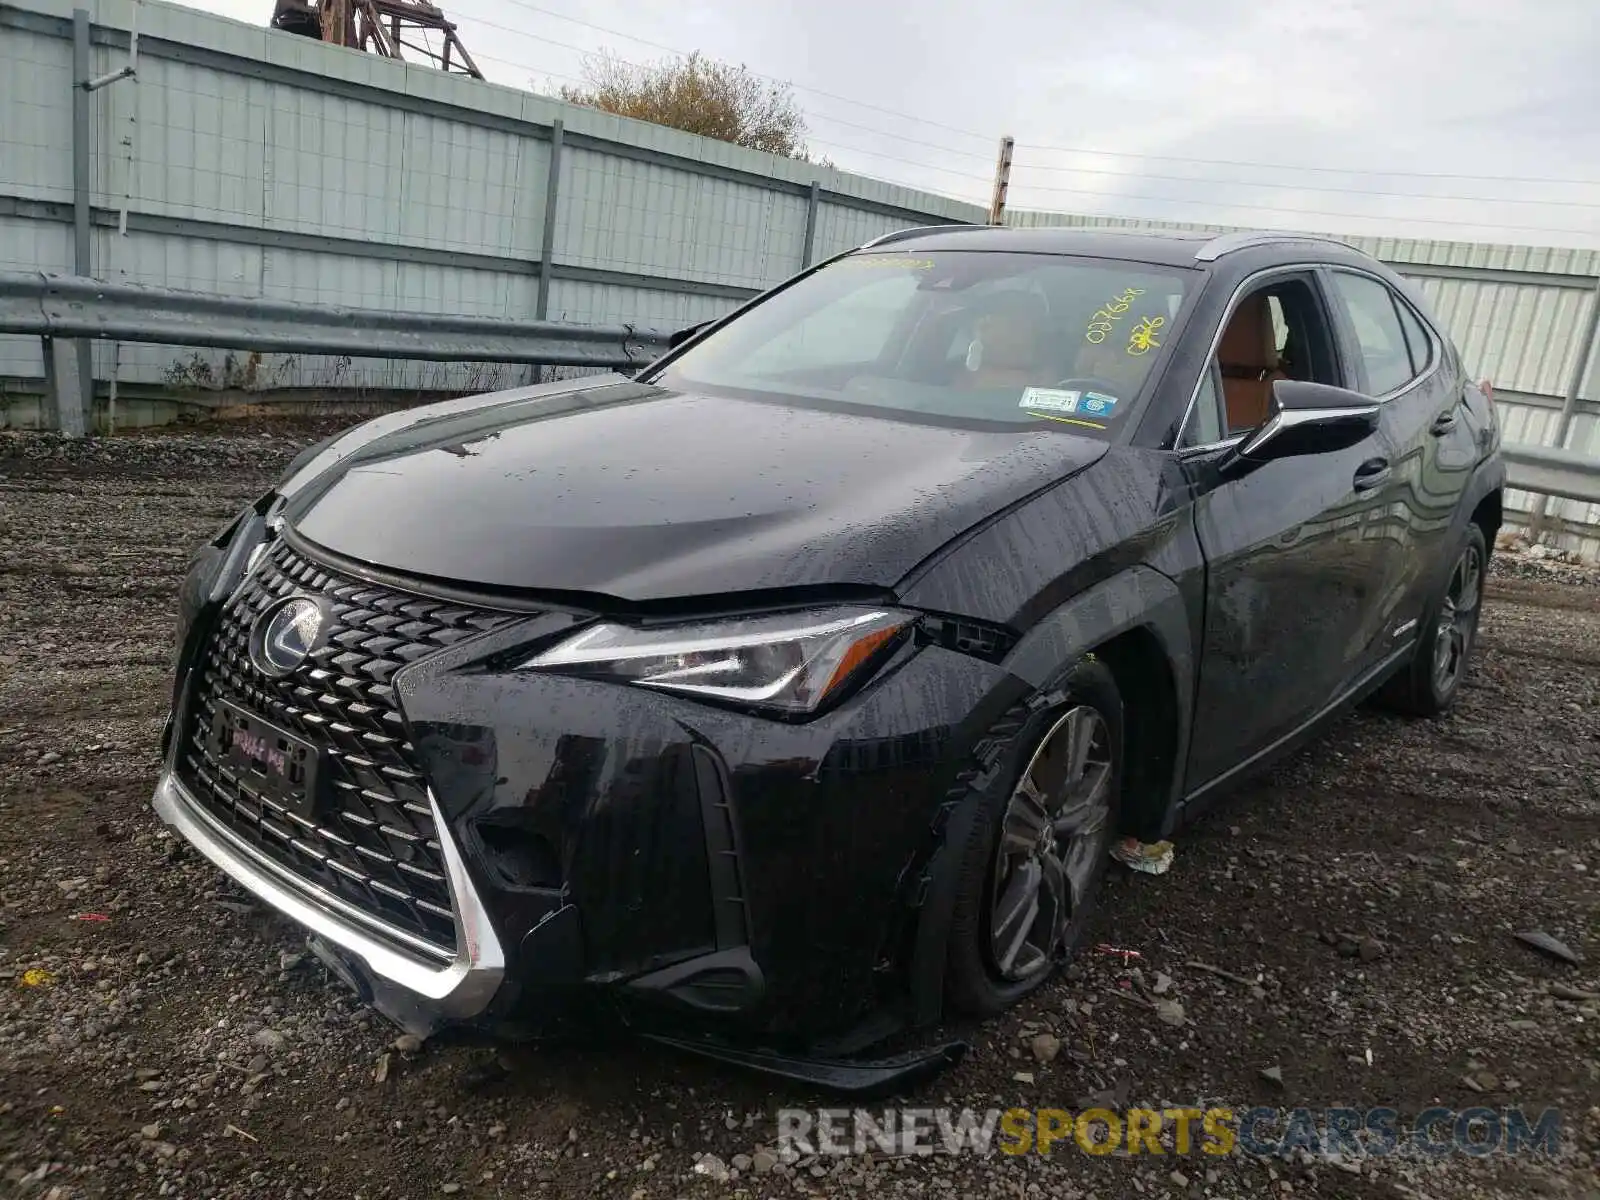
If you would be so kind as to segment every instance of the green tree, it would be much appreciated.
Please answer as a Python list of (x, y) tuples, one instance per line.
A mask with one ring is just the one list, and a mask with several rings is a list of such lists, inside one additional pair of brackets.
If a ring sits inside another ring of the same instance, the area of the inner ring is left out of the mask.
[(742, 65), (737, 66), (708, 59), (698, 52), (682, 58), (646, 63), (629, 63), (606, 51), (584, 62), (582, 86), (561, 86), (561, 99), (618, 115), (639, 119), (789, 158), (809, 160), (806, 120), (788, 85), (765, 81)]

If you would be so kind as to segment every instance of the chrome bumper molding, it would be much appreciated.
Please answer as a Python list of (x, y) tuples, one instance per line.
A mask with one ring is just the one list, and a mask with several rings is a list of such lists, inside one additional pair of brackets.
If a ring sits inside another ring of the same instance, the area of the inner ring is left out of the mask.
[(374, 1007), (413, 1031), (429, 1030), (447, 1021), (469, 1019), (484, 1012), (498, 990), (506, 970), (503, 950), (431, 789), (428, 796), (443, 856), (456, 925), (456, 950), (453, 958), (409, 953), (399, 945), (412, 939), (398, 929), (388, 938), (369, 928), (375, 922), (337, 897), (292, 873), (246, 844), (205, 811), (169, 768), (162, 772), (153, 798), (157, 814), (222, 870), (259, 899), (306, 928), (312, 935), (359, 962), (370, 977)]

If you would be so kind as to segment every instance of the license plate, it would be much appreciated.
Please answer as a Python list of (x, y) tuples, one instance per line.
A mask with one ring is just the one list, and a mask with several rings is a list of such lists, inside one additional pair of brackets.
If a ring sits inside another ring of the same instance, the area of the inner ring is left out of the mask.
[(319, 755), (316, 746), (248, 711), (226, 701), (217, 702), (207, 745), (215, 761), (227, 768), (249, 790), (291, 812), (310, 819), (319, 807), (318, 775)]

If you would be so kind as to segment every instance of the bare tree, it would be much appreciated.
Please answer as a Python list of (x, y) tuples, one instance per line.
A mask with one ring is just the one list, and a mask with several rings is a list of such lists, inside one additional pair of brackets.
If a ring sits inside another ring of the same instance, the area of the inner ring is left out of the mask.
[(584, 62), (582, 86), (562, 86), (559, 95), (566, 101), (791, 158), (808, 160), (806, 120), (788, 85), (763, 80), (744, 67), (711, 60), (698, 53), (681, 58), (641, 64), (624, 61), (607, 51)]

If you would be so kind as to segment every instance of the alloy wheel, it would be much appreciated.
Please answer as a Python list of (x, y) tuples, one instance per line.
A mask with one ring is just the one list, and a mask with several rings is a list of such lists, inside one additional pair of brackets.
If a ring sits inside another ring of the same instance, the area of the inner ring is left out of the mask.
[(1433, 682), (1438, 695), (1445, 696), (1456, 686), (1464, 669), (1476, 624), (1481, 588), (1483, 563), (1477, 546), (1469, 544), (1463, 551), (1454, 568), (1441, 607), (1436, 627), (1433, 651)]
[(1085, 903), (1112, 836), (1112, 781), (1110, 732), (1105, 720), (1095, 708), (1081, 704), (1066, 711), (1044, 736), (1016, 785), (1005, 809), (994, 863), (989, 922), (989, 949), (994, 968), (1007, 980), (1021, 983), (1048, 969), (1062, 949), (1073, 916)]

